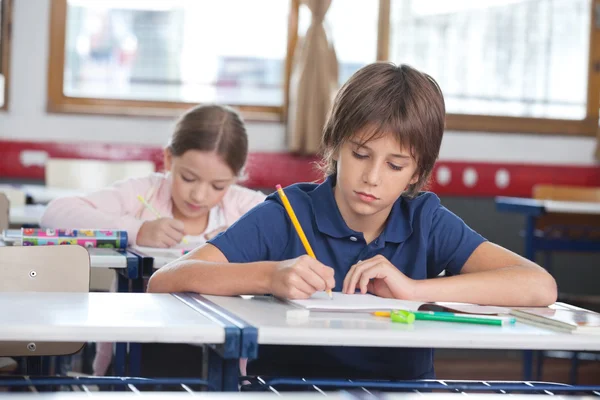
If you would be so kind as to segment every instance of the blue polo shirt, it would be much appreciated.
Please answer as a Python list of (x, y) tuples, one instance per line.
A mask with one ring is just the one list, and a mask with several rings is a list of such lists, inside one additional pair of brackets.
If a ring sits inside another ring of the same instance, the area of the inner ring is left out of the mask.
[[(344, 279), (351, 266), (361, 260), (366, 260), (380, 254), (384, 256), (404, 274), (413, 279), (435, 278), (443, 271), (448, 275), (456, 275), (472, 253), (485, 239), (467, 226), (461, 219), (441, 205), (438, 197), (433, 193), (425, 192), (412, 199), (401, 197), (394, 204), (383, 231), (379, 237), (367, 244), (362, 233), (350, 229), (342, 218), (334, 198), (335, 177), (329, 177), (323, 184), (300, 183), (287, 187), (285, 192), (319, 261), (335, 270), (336, 291), (341, 291)], [(381, 379), (422, 379), (434, 377), (432, 349), (407, 348), (300, 346), (260, 346), (258, 359), (248, 364), (248, 374), (288, 376)], [(263, 202), (242, 217), (227, 230), (209, 242), (221, 250), (230, 263), (242, 263), (293, 259), (306, 253), (277, 193), (273, 193)]]

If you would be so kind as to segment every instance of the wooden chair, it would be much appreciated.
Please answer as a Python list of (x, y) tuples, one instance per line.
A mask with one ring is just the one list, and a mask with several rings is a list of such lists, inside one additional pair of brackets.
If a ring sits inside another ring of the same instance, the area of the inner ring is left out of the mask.
[(112, 184), (116, 181), (130, 178), (147, 176), (156, 170), (153, 162), (149, 161), (111, 161), (51, 158), (47, 160), (45, 168), (45, 182), (48, 187), (56, 188), (82, 190), (97, 190), (108, 186)]
[[(78, 246), (34, 246), (30, 247), (16, 246), (0, 247), (0, 292), (88, 292), (90, 281), (90, 261), (88, 252), (85, 248)], [(73, 354), (80, 351), (85, 342), (70, 343), (52, 342), (53, 343), (24, 341), (22, 342), (0, 342), (0, 356), (18, 357), (23, 356), (57, 356)]]

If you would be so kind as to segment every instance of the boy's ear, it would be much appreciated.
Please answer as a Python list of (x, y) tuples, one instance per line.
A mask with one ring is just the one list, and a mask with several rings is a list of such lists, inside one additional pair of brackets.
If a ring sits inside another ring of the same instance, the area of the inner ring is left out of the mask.
[(409, 185), (411, 185), (416, 184), (419, 180), (419, 176), (416, 172), (411, 179), (409, 183)]
[(331, 152), (331, 160), (337, 162), (339, 157), (340, 148), (338, 147), (337, 149)]
[(165, 171), (169, 171), (171, 170), (172, 162), (172, 155), (171, 151), (167, 148), (166, 147), (163, 151), (163, 159), (164, 167)]

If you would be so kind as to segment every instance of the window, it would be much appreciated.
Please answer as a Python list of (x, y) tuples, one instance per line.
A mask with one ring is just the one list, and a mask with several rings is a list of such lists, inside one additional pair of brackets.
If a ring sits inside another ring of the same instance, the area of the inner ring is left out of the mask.
[(7, 109), (8, 101), (8, 90), (9, 56), (10, 34), (11, 24), (10, 20), (11, 14), (11, 0), (0, 0), (0, 109)]
[[(155, 0), (151, 1), (129, 0), (53, 0), (52, 47), (53, 68), (50, 76), (57, 78), (50, 88), (50, 108), (58, 111), (80, 107), (101, 105), (105, 107), (119, 108), (125, 104), (134, 107), (150, 107), (149, 114), (163, 108), (184, 108), (200, 102), (215, 102), (228, 104), (245, 109), (280, 113), (283, 105), (284, 72), (286, 59), (288, 16), (291, 2), (279, 0), (176, 0)], [(59, 32), (60, 21), (64, 21), (63, 32)]]
[[(600, 0), (333, 0), (324, 23), (337, 50), (340, 84), (360, 67), (377, 59), (410, 64), (432, 75), (439, 83), (447, 99), (447, 130), (519, 132), (595, 135), (598, 124), (600, 96), (600, 23), (592, 10), (600, 9)], [(49, 105), (50, 111), (161, 115), (173, 115), (198, 102), (218, 102), (237, 106), (245, 113), (273, 120), (283, 119), (295, 45), (310, 24), (310, 12), (295, 0), (52, 0)]]
[[(511, 117), (537, 119), (540, 125), (547, 119), (563, 121), (561, 129), (568, 125), (578, 130), (576, 121), (582, 122), (587, 119), (588, 81), (588, 61), (590, 57), (590, 0), (454, 0), (449, 2), (441, 0), (392, 0), (390, 16), (390, 43), (389, 56), (392, 61), (411, 64), (435, 77), (444, 92), (448, 114)], [(589, 116), (598, 122), (597, 106), (594, 115)], [(585, 128), (586, 123), (579, 123), (581, 129)]]

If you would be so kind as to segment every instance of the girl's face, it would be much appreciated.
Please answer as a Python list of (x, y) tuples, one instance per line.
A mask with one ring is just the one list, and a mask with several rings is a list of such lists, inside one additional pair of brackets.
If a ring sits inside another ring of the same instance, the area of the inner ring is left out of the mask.
[(172, 198), (174, 207), (173, 214), (177, 211), (184, 217), (192, 219), (202, 217), (208, 214), (209, 210), (220, 202), (224, 196), (229, 186), (235, 182), (236, 176), (232, 170), (219, 155), (211, 151), (188, 150), (182, 156), (173, 156), (167, 148), (164, 154), (165, 168), (172, 173)]
[(382, 213), (389, 214), (393, 205), (410, 184), (417, 182), (418, 178), (415, 173), (417, 165), (409, 150), (401, 146), (391, 133), (364, 143), (363, 136), (359, 133), (349, 140), (342, 144), (335, 157), (337, 164), (337, 175), (335, 193), (336, 201), (343, 217), (347, 220), (356, 220)]

